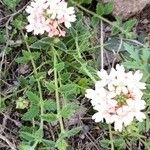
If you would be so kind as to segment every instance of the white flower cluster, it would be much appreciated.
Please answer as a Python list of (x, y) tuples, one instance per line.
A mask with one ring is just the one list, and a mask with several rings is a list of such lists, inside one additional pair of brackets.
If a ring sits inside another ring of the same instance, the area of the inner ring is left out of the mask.
[(143, 74), (138, 71), (134, 72), (130, 71), (126, 73), (124, 68), (123, 66), (118, 64), (116, 67), (116, 69), (112, 68), (109, 75), (105, 70), (98, 71), (98, 75), (101, 79), (102, 80), (96, 82), (95, 86), (95, 90), (91, 89), (87, 89), (86, 91), (86, 95), (85, 96), (90, 99), (94, 109), (98, 112), (94, 114), (92, 118), (95, 119), (95, 122), (99, 122), (104, 120), (105, 118), (106, 123), (114, 123), (114, 127), (116, 131), (118, 131), (116, 130), (122, 131), (123, 126), (127, 126), (128, 125), (133, 121), (134, 117), (139, 121), (143, 121), (146, 117), (144, 113), (141, 110), (145, 109), (145, 101), (141, 99), (143, 94), (144, 93), (140, 90), (147, 88), (145, 87), (145, 83), (141, 82), (140, 81), (143, 75)]
[(63, 0), (34, 0), (31, 4), (30, 6), (27, 6), (26, 11), (30, 15), (27, 17), (29, 24), (26, 28), (28, 33), (33, 31), (35, 35), (40, 34), (44, 34), (42, 33), (47, 32), (50, 37), (55, 36), (65, 36), (65, 33), (64, 26), (67, 28), (71, 27), (71, 22), (73, 22), (76, 20), (75, 11), (73, 7), (67, 7), (67, 2), (66, 2)]

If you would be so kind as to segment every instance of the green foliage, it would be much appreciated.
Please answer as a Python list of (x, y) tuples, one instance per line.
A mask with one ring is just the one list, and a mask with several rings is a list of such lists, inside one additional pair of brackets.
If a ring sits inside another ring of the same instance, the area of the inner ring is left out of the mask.
[(12, 24), (16, 29), (23, 30), (25, 26), (24, 17), (23, 15), (21, 15), (17, 16), (13, 21)]
[(108, 148), (110, 144), (110, 140), (106, 139), (102, 139), (104, 140), (100, 140), (100, 145), (104, 148)]
[(16, 60), (17, 63), (22, 64), (27, 64), (30, 60), (31, 62), (31, 57), (33, 60), (37, 60), (40, 56), (40, 53), (38, 52), (28, 52), (24, 50), (22, 51), (23, 55), (22, 57), (18, 57)]
[(17, 4), (21, 1), (19, 0), (10, 0), (12, 1), (8, 0), (3, 0), (3, 3), (6, 5), (7, 9), (14, 11), (15, 11)]
[(35, 117), (39, 115), (39, 106), (40, 98), (35, 94), (30, 91), (29, 90), (26, 94), (28, 98), (28, 100), (29, 100), (31, 104), (30, 107), (26, 113), (24, 114), (22, 119), (25, 120), (31, 120)]
[(114, 22), (114, 26), (112, 29), (112, 35), (116, 35), (120, 33), (120, 29), (119, 31), (118, 27), (115, 26), (116, 25), (122, 28), (124, 31), (123, 35), (127, 38), (133, 38), (134, 36), (133, 32), (132, 31), (133, 27), (137, 24), (137, 20), (135, 19), (131, 19), (123, 23), (120, 17), (116, 17), (116, 22)]
[(149, 64), (150, 52), (148, 47), (142, 48), (137, 49), (137, 48), (135, 49), (132, 45), (124, 44), (126, 50), (129, 54), (129, 58), (131, 58), (127, 60), (126, 58), (126, 60), (123, 64), (128, 68), (136, 69), (140, 70), (144, 73), (144, 77), (146, 81), (149, 76)]
[[(113, 2), (108, 2), (110, 3), (104, 4), (98, 3), (96, 6), (96, 14), (100, 15), (101, 16), (111, 14), (113, 10)], [(95, 28), (96, 24), (97, 26), (100, 20), (98, 17), (94, 16), (92, 18), (92, 24)]]
[[(32, 36), (31, 33), (24, 35), (25, 18), (24, 14), (14, 17), (10, 24), (13, 29), (9, 30), (10, 34), (10, 38), (13, 44), (6, 47), (6, 55), (11, 54), (13, 58), (23, 70), (26, 64), (30, 66), (30, 70), (18, 77), (19, 82), (18, 89), (9, 95), (2, 94), (2, 99), (0, 99), (0, 109), (8, 108), (5, 100), (8, 100), (8, 104), (11, 99), (16, 100), (16, 107), (23, 114), (22, 118), (24, 121), (22, 122), (23, 126), (20, 131), (21, 142), (18, 150), (52, 149), (65, 150), (68, 148), (68, 140), (72, 137), (76, 135), (81, 131), (81, 127), (74, 127), (70, 126), (66, 128), (68, 124), (63, 125), (75, 116), (78, 112), (80, 107), (77, 104), (81, 102), (84, 106), (85, 101), (81, 101), (85, 94), (85, 90), (92, 86), (96, 76), (96, 73), (99, 68), (97, 61), (97, 54), (99, 55), (101, 45), (96, 43), (95, 42), (95, 28), (101, 20), (105, 21), (109, 24), (109, 20), (103, 17), (112, 13), (113, 9), (113, 1), (106, 4), (102, 4), (98, 3), (96, 6), (96, 13), (89, 17), (91, 24), (88, 24), (83, 16), (83, 12), (80, 13), (81, 8), (76, 10), (78, 11), (76, 23), (72, 27), (67, 30), (66, 37), (60, 38), (51, 38), (44, 35)], [(148, 116), (150, 111), (150, 96), (149, 92), (150, 88), (149, 84), (150, 70), (150, 50), (148, 45), (140, 44), (133, 44), (132, 40), (123, 39), (121, 48), (120, 45), (120, 37), (133, 39), (134, 36), (132, 30), (137, 23), (137, 19), (131, 19), (125, 22), (123, 22), (121, 18), (116, 17), (116, 22), (110, 22), (112, 26), (112, 30), (111, 30), (113, 37), (109, 38), (109, 41), (104, 44), (105, 49), (115, 52), (118, 52), (118, 48), (120, 48), (118, 55), (125, 66), (129, 69), (135, 70), (138, 69), (144, 74), (143, 80), (148, 83), (146, 92), (144, 94), (143, 99), (145, 99), (147, 107), (146, 112), (147, 117), (144, 121), (139, 123), (135, 122), (120, 133), (112, 131), (114, 132), (113, 142), (115, 149), (120, 150), (130, 148), (131, 150), (133, 144), (138, 143), (144, 147), (150, 146), (150, 142), (146, 138), (143, 133), (148, 133), (150, 128), (150, 120)], [(56, 142), (46, 139), (45, 124), (53, 124), (57, 125), (52, 127), (51, 131), (55, 133)], [(5, 5), (9, 11), (15, 11), (16, 7), (20, 0), (4, 0)], [(107, 138), (100, 140), (100, 146), (106, 149), (110, 149), (112, 141)], [(92, 4), (92, 0), (74, 0), (79, 4), (83, 4), (83, 6), (94, 6), (86, 4)], [(6, 40), (5, 29), (0, 32), (0, 44), (4, 45)], [(5, 69), (5, 63), (8, 62), (9, 66), (7, 73), (12, 69), (11, 65), (15, 64), (12, 59), (6, 56), (6, 60), (3, 64)], [(17, 58), (16, 52), (22, 51), (22, 55)], [(106, 123), (103, 129), (108, 135)], [(18, 39), (21, 41), (20, 44), (16, 44)], [(91, 109), (87, 112), (91, 114)], [(24, 126), (28, 124), (28, 128)], [(86, 114), (87, 117), (90, 114)], [(58, 132), (55, 132), (56, 128)], [(20, 67), (17, 71), (19, 72)], [(54, 63), (55, 56), (56, 58)]]
[(39, 106), (38, 106), (34, 105), (36, 106), (31, 106), (25, 114), (23, 115), (22, 119), (28, 121), (26, 120), (31, 120), (35, 117), (39, 115)]
[(78, 127), (74, 128), (68, 131), (66, 131), (60, 135), (60, 138), (65, 139), (65, 138), (69, 139), (70, 137), (74, 136), (80, 132), (81, 131), (81, 127)]
[(68, 118), (69, 119), (73, 114), (77, 109), (78, 111), (79, 106), (76, 105), (72, 103), (69, 103), (71, 104), (66, 104), (68, 105), (64, 106), (61, 112), (61, 116), (64, 118)]
[(45, 114), (41, 116), (43, 120), (48, 122), (57, 121), (58, 119), (58, 118), (57, 114)]
[(68, 146), (67, 142), (66, 141), (62, 139), (58, 139), (55, 146), (56, 148), (57, 146), (58, 150), (66, 150)]
[(45, 100), (44, 103), (44, 107), (45, 111), (56, 111), (57, 107), (56, 102), (55, 102), (51, 100)]

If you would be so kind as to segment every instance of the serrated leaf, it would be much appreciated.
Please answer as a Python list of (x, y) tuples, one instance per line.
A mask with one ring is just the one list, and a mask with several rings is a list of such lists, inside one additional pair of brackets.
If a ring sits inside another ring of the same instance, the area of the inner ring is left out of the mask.
[(30, 91), (27, 91), (26, 94), (28, 98), (28, 99), (31, 103), (33, 105), (38, 105), (40, 101), (40, 99), (37, 95)]
[(92, 19), (91, 23), (95, 28), (99, 23), (100, 19), (97, 17), (93, 16)]
[(28, 145), (22, 144), (19, 145), (19, 150), (36, 150), (34, 148)]
[(56, 143), (54, 141), (48, 140), (43, 139), (42, 142), (44, 146), (45, 144), (45, 146), (50, 148), (54, 148)]
[(31, 59), (32, 57), (33, 60), (37, 60), (39, 58), (40, 54), (39, 52), (31, 52), (25, 51), (23, 50), (22, 52), (23, 56), (21, 57), (16, 58), (15, 60), (17, 63), (24, 64), (28, 63)]
[(76, 135), (77, 134), (81, 131), (81, 127), (78, 127), (74, 128), (68, 131), (66, 131), (59, 136), (63, 139), (67, 138), (67, 139), (71, 137)]
[(69, 84), (63, 85), (59, 88), (59, 92), (66, 93), (74, 93), (76, 91), (77, 87), (78, 86), (74, 83)]
[(57, 114), (45, 114), (41, 116), (43, 120), (48, 122), (57, 121), (58, 119)]
[(73, 114), (79, 107), (78, 105), (72, 104), (67, 104), (66, 107), (65, 105), (61, 111), (61, 116), (64, 118), (70, 118)]
[(96, 7), (96, 13), (101, 16), (104, 14), (104, 6), (102, 4), (98, 3)]
[(51, 92), (54, 92), (56, 88), (55, 87), (54, 81), (50, 81), (52, 82), (45, 82), (45, 85), (47, 89)]
[(120, 31), (117, 27), (113, 26), (111, 32), (112, 35), (118, 35), (116, 34), (120, 33)]
[(65, 51), (66, 53), (67, 49), (67, 48), (65, 44), (61, 41), (59, 41), (59, 42), (54, 45), (54, 46), (60, 50)]
[(30, 48), (42, 50), (48, 50), (46, 49), (50, 48), (50, 44), (52, 43), (54, 39), (49, 37), (45, 37), (47, 38), (42, 38), (42, 39), (37, 41), (30, 46)]
[(113, 2), (111, 2), (107, 3), (104, 7), (104, 14), (107, 15), (111, 13), (112, 13), (113, 9)]
[(123, 29), (129, 32), (130, 31), (131, 31), (133, 27), (137, 24), (137, 20), (135, 19), (130, 19), (130, 20), (124, 23), (123, 24)]
[(43, 137), (43, 131), (40, 129), (36, 131), (34, 136), (36, 140), (37, 141), (41, 142)]
[(122, 138), (118, 139), (115, 139), (114, 142), (115, 147), (116, 147), (121, 150), (125, 148), (126, 143), (125, 143), (124, 139), (120, 139)]
[(102, 139), (104, 140), (100, 140), (100, 145), (104, 148), (108, 148), (110, 144), (110, 141), (107, 139)]
[(51, 100), (45, 100), (44, 103), (44, 110), (47, 111), (45, 110), (50, 111), (55, 111), (57, 108), (56, 102), (55, 102)]
[(63, 139), (58, 139), (55, 146), (56, 148), (57, 146), (58, 150), (66, 150), (68, 146), (67, 142)]
[(33, 135), (28, 132), (21, 131), (20, 133), (20, 137), (27, 141), (35, 141), (35, 139), (34, 135)]
[(65, 63), (63, 62), (59, 62), (61, 63), (56, 64), (56, 68), (58, 72), (60, 72), (64, 69)]
[(31, 120), (39, 115), (39, 106), (33, 105), (35, 106), (31, 106), (30, 110), (29, 108), (28, 111), (23, 115), (22, 119), (28, 121), (26, 120)]
[(3, 0), (3, 2), (7, 7), (6, 8), (11, 10), (14, 11), (15, 11), (15, 9), (17, 5), (20, 1), (21, 0), (10, 0), (12, 1), (8, 0)]
[(31, 60), (28, 58), (23, 57), (19, 57), (14, 60), (19, 64), (26, 64)]
[(139, 51), (134, 49), (133, 45), (131, 45), (124, 43), (125, 50), (129, 53), (131, 58), (134, 58), (132, 59), (136, 60), (137, 63), (140, 63), (139, 52)]
[(46, 72), (38, 72), (35, 76), (35, 78), (38, 80), (42, 80), (40, 79), (46, 78)]
[[(113, 37), (111, 38), (106, 42), (104, 46), (105, 48), (106, 49), (113, 52), (113, 51), (118, 52), (118, 48), (120, 44), (120, 39), (116, 38), (117, 37)], [(126, 51), (123, 44), (122, 44), (120, 48), (120, 49), (119, 53), (120, 52)], [(124, 44), (124, 41), (123, 42)]]

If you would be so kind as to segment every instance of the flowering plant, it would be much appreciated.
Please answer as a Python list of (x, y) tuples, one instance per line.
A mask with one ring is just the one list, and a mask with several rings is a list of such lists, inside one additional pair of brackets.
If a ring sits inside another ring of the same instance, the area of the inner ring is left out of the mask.
[(31, 5), (26, 8), (26, 12), (30, 14), (29, 15), (27, 18), (29, 23), (30, 24), (26, 26), (27, 32), (29, 32), (33, 31), (35, 35), (42, 34), (44, 34), (44, 32), (47, 32), (49, 37), (56, 36), (65, 36), (65, 33), (64, 26), (67, 28), (71, 27), (71, 22), (74, 22), (76, 19), (74, 7), (67, 7), (67, 2), (66, 2), (63, 0), (38, 0), (31, 2)]
[(121, 131), (123, 127), (123, 125), (126, 126), (130, 124), (134, 118), (134, 117), (139, 121), (141, 121), (146, 118), (145, 113), (141, 112), (145, 107), (145, 101), (141, 99), (143, 94), (142, 90), (146, 88), (145, 83), (141, 82), (140, 81), (142, 77), (142, 73), (138, 72), (137, 70), (134, 74), (132, 71), (126, 72), (123, 66), (118, 64), (116, 67), (116, 71), (113, 67), (108, 75), (105, 70), (98, 71), (98, 75), (101, 79), (102, 80), (96, 82), (95, 86), (95, 90), (91, 89), (87, 89), (86, 91), (86, 95), (85, 96), (90, 99), (94, 109), (99, 112), (95, 113), (92, 118), (97, 122), (102, 121), (105, 119), (107, 123), (114, 123), (115, 130), (117, 130)]

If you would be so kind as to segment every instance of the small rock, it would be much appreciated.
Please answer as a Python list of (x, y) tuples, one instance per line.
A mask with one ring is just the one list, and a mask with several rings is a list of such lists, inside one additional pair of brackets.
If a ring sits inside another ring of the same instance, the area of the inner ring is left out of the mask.
[[(135, 15), (136, 15), (142, 11), (146, 6), (146, 5), (150, 4), (150, 0), (114, 0), (114, 6), (113, 15), (115, 16), (119, 16), (124, 20), (126, 20)], [(98, 2), (107, 3), (105, 2), (110, 2), (110, 0), (98, 0)]]

